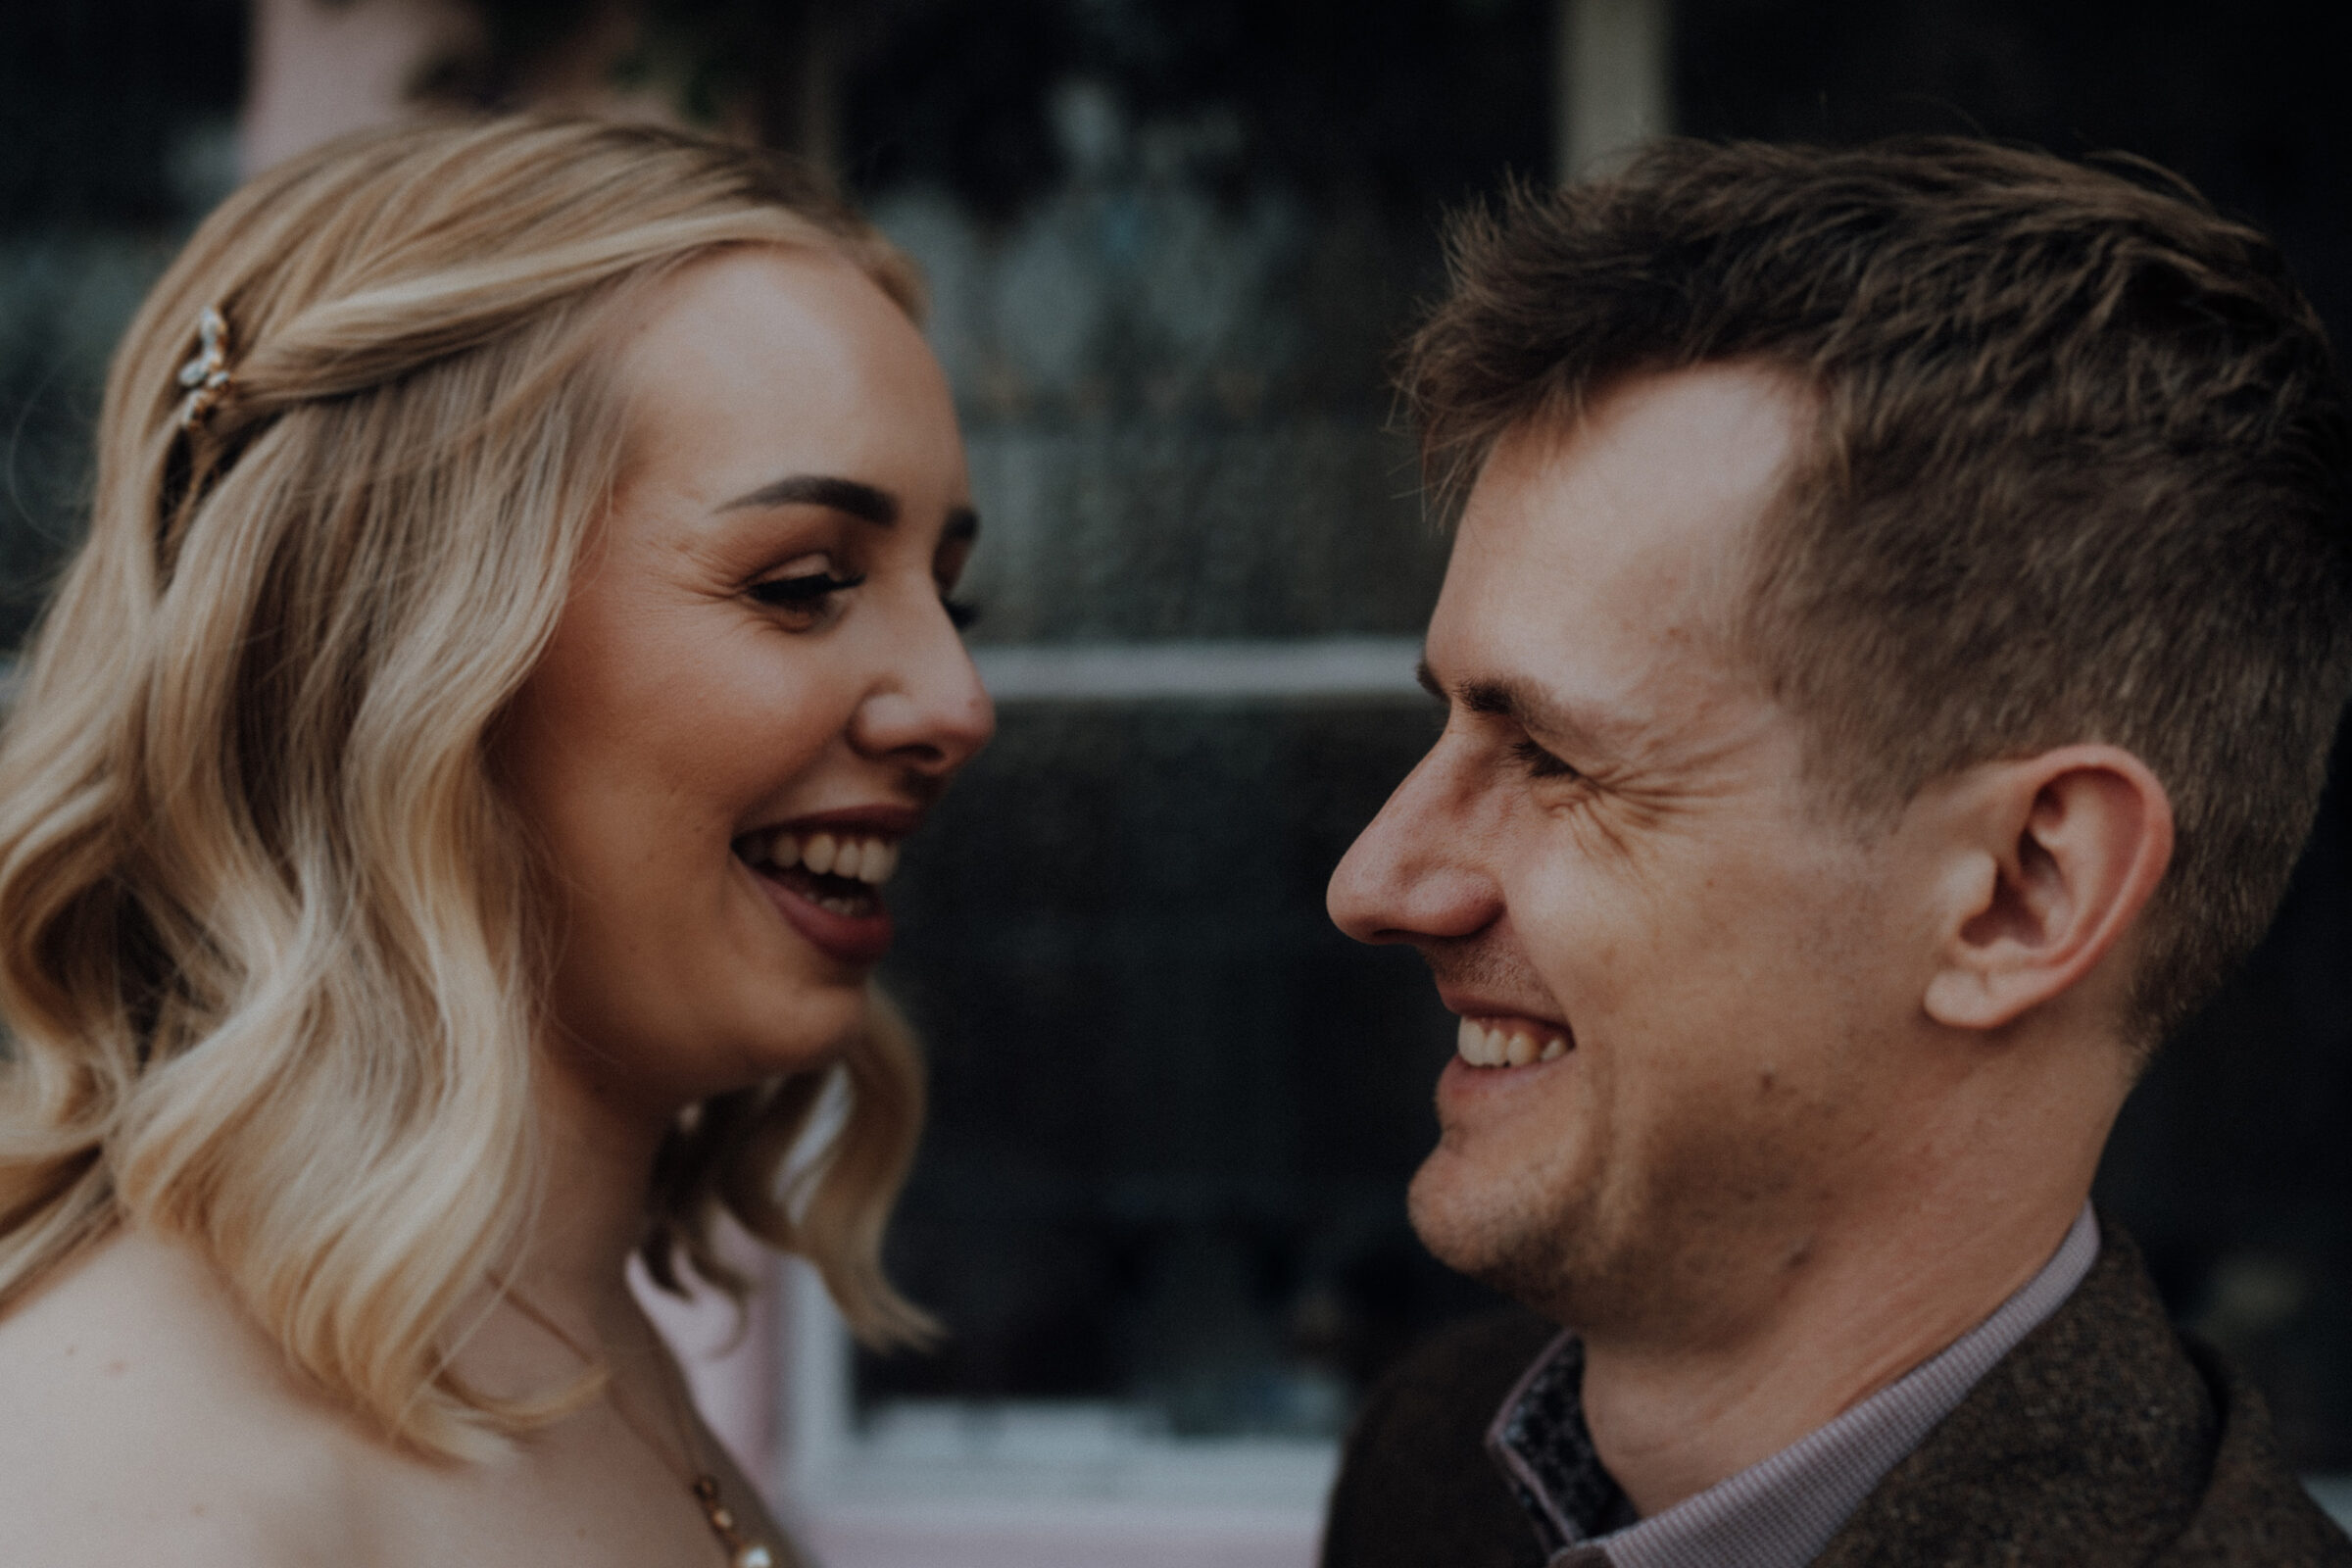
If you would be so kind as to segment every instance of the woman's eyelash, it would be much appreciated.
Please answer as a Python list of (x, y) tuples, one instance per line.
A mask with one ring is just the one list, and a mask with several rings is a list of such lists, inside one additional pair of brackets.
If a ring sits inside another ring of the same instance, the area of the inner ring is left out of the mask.
[[(867, 579), (863, 572), (840, 576), (819, 572), (761, 581), (751, 586), (750, 595), (763, 604), (784, 608), (805, 609), (817, 608), (834, 595), (863, 584)], [(981, 615), (977, 606), (942, 594), (942, 604), (953, 625), (960, 631), (975, 625)]]
[(1581, 776), (1577, 769), (1531, 740), (1522, 739), (1511, 746), (1512, 755), (1527, 770), (1533, 778), (1576, 777)]
[(867, 579), (863, 573), (840, 576), (820, 572), (758, 582), (750, 588), (751, 596), (764, 604), (790, 608), (810, 608), (820, 605), (833, 595), (860, 585)]

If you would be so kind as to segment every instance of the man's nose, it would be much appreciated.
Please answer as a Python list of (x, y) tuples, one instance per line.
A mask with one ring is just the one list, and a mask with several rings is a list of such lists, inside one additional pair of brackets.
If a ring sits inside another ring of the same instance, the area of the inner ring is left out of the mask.
[(1470, 936), (1490, 925), (1502, 911), (1500, 892), (1492, 875), (1477, 862), (1469, 819), (1469, 782), (1452, 762), (1446, 738), (1441, 739), (1354, 842), (1333, 874), (1327, 893), (1327, 909), (1334, 922), (1349, 936), (1366, 943), (1411, 942)]

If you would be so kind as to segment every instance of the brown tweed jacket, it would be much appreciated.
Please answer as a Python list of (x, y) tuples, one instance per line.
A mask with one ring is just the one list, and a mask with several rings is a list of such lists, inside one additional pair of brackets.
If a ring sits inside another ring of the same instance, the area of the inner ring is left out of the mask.
[[(1820, 1568), (2352, 1568), (2352, 1544), (2310, 1499), (2277, 1451), (2261, 1397), (2215, 1353), (2175, 1334), (2129, 1238), (2104, 1218), (2101, 1254), (2075, 1294), (1997, 1364), (1918, 1448), (1881, 1481), (1816, 1561)], [(1503, 1396), (1557, 1330), (1529, 1312), (1513, 1311), (1460, 1325), (1415, 1353), (1375, 1391), (1352, 1431), (1332, 1500), (1322, 1568), (1541, 1568), (1544, 1559), (1528, 1521), (1486, 1453), (1483, 1438)]]

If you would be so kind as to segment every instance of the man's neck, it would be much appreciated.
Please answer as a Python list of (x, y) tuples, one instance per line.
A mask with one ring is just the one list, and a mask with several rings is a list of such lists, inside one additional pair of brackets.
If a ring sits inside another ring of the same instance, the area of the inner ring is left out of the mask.
[(1652, 1516), (1794, 1444), (1945, 1348), (1981, 1323), (2047, 1264), (2082, 1207), (2082, 1191), (2059, 1190), (2036, 1202), (2010, 1204), (1988, 1217), (1981, 1205), (1921, 1204), (1903, 1222), (1795, 1240), (1746, 1284), (1755, 1309), (1704, 1336), (1677, 1337), (1679, 1343), (1588, 1334), (1581, 1404), (1598, 1456), (1642, 1517)]

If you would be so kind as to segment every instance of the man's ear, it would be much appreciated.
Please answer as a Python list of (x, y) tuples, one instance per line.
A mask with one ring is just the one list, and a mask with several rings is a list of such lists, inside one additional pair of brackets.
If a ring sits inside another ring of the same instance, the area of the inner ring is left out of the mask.
[(2078, 985), (2130, 931), (2169, 865), (2174, 843), (2170, 798), (2151, 770), (2132, 754), (2110, 745), (2084, 744), (1971, 767), (1949, 785), (1953, 829), (1939, 889), (1937, 963), (1924, 998), (1929, 1015), (1951, 1028), (1998, 1029)]

